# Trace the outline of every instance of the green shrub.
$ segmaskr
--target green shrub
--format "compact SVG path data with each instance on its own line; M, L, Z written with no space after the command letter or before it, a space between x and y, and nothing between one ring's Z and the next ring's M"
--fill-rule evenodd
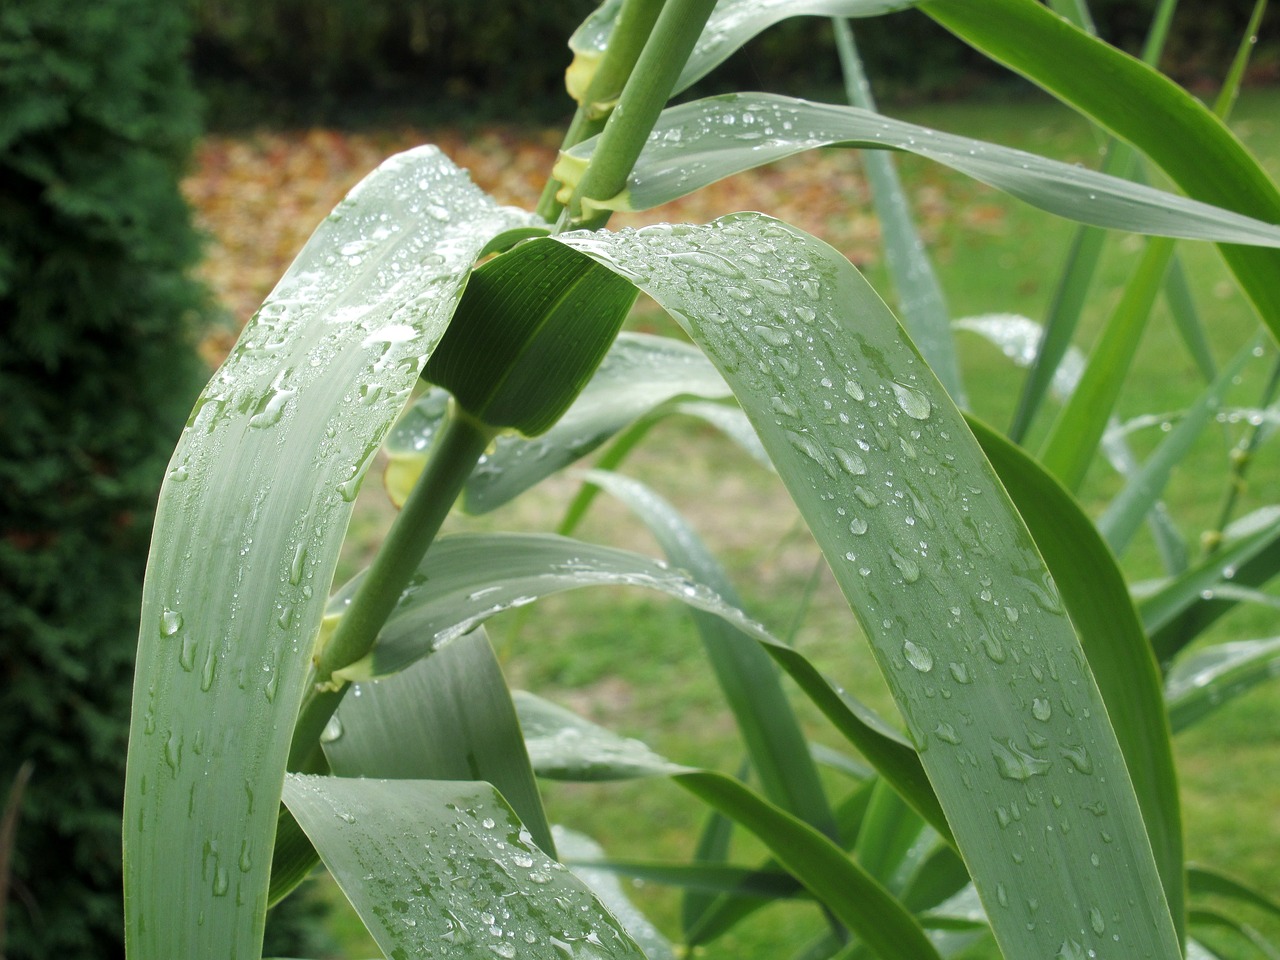
M190 339L194 321L207 306L203 289L183 274L200 251L177 180L197 127L196 103L182 58L187 27L179 4L112 0L88 6L63 0L18 0L0 10L0 638L0 789L7 789L22 761L33 761L12 863L7 953L10 958L120 956L120 805L138 603L154 503L172 435L181 424L202 372Z

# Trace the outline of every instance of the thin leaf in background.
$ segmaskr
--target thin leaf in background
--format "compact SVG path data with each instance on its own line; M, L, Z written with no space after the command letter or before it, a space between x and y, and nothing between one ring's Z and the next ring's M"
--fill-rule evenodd
M1171 728L1176 733L1192 725L1257 685L1280 675L1280 637L1267 640L1252 640L1221 643L1179 659L1166 677L1165 692Z

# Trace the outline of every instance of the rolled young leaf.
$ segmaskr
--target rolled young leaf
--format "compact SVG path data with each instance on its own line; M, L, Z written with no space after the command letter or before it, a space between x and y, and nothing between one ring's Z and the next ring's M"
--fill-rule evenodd
M391 158L361 183L316 231L200 396L171 461L158 506L143 602L125 795L124 870L127 945L132 960L259 955L272 845L289 741L339 549L362 478L454 311L473 260L493 236L529 223L529 215L497 206L435 148L422 148Z
M1175 960L1182 955L1142 816L1119 744L1069 617L1030 535L959 414L879 298L846 260L824 243L760 214L737 214L704 226L662 226L612 234L566 234L557 238L629 277L681 322L726 376L812 530L876 654L990 916L1005 956L1052 956L1064 949ZM724 262L742 272L738 280L724 277ZM749 301L750 317L736 309Z

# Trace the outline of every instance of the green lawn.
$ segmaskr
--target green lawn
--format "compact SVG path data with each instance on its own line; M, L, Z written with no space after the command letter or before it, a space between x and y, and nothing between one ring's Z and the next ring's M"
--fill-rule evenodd
M733 771L740 759L732 722L703 663L700 644L684 610L633 591L581 591L493 621L491 635L513 686L531 688L686 763ZM795 636L795 643L856 694L892 716L893 709L857 629L779 483L720 437L690 423L662 424L626 467L679 505L723 559L752 613L784 636L801 611L808 581L817 573L817 584ZM1273 683L1241 698L1177 741L1189 855L1280 894L1280 706ZM1049 300L1072 227L912 157L899 161L910 194L921 206L943 204L951 215L927 236L955 316L1011 312L1039 318ZM551 819L591 834L621 858L687 859L703 819L700 807L667 782L599 787L547 786ZM1096 158L1097 142L1086 124L1046 99L936 105L905 112L904 119L1088 164ZM1162 305L1154 316L1121 403L1122 415L1176 412L1192 401L1202 384ZM1180 252L1220 363L1252 334L1255 322L1213 249L1184 243ZM1169 506L1192 545L1216 514L1225 490L1225 433L1211 430L1174 479ZM786 957L822 926L815 909L801 904L770 908L705 951L708 958ZM1009 422L1022 376L997 350L971 334L960 334L964 371L974 413L1003 429ZM1234 127L1280 179L1280 90L1243 95ZM575 484L559 479L492 516L458 522L458 527L551 529ZM1141 238L1117 235L1109 242L1097 291L1076 342L1087 347L1143 247ZM657 548L624 512L601 499L580 535L655 553ZM1245 511L1278 498L1280 468L1273 443L1256 462L1242 507ZM1274 634L1276 617L1252 609L1222 619L1210 640L1243 639ZM648 885L634 888L636 901L666 930L678 929L678 900L671 892ZM356 563L388 513L371 483L354 523ZM1159 572L1154 547L1144 533L1122 561L1135 580ZM1100 466L1091 473L1082 500L1095 515L1118 486L1114 475ZM1253 403L1270 361L1253 363L1232 402ZM360 940L358 924L338 916L348 956L376 956L376 949ZM801 707L814 740L840 745L811 710ZM642 329L675 330L667 319L642 309L632 323ZM1145 454L1161 434L1158 426L1134 436L1134 447ZM878 262L864 264L873 282L893 300ZM736 847L749 863L759 852L744 838ZM1280 925L1251 914L1273 937Z

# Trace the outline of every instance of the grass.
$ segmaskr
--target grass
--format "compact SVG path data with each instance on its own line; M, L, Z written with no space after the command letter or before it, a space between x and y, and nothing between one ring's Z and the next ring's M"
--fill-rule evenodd
M677 761L734 770L740 755L729 716L706 669L694 629L682 609L635 592L581 591L493 621L491 635L513 685L535 690L627 735L638 736ZM796 620L818 556L779 483L717 435L687 422L661 425L626 468L676 502L718 552L753 613L780 633ZM1002 311L1040 317L1049 299L1072 227L922 161L906 157L899 166L917 206L955 316ZM1280 815L1275 785L1280 743L1280 708L1271 685L1242 698L1177 740L1189 856L1242 877L1275 897L1280 856ZM619 858L686 859L702 822L702 808L669 783L642 783L596 787L547 786L550 818L597 837ZM1088 164L1098 150L1093 134L1079 118L1045 99L922 106L905 119ZM794 641L848 688L892 717L894 711L867 649L848 644L858 627L823 567ZM1153 318L1121 401L1122 415L1178 410L1194 399L1201 383L1162 305ZM1254 320L1212 248L1184 244L1180 249L1218 360L1223 361L1252 333ZM1169 493L1171 511L1192 543L1215 516L1225 488L1224 435L1210 431L1178 474ZM773 906L707 950L706 957L770 957L792 953L822 926L812 906ZM989 344L962 333L960 347L974 412L1000 427L1008 425L1022 377ZM1241 98L1234 127L1280 178L1280 91L1257 91ZM574 485L558 479L490 517L452 521L456 527L551 529ZM1075 342L1088 346L1142 249L1141 238L1121 235L1110 240L1094 297ZM601 499L580 535L656 554L656 547L624 511ZM357 514L347 565L354 566L385 521L388 508L371 482ZM1274 617L1243 610L1219 622L1209 640L1243 639L1275 633ZM1280 469L1274 444L1254 466L1244 511L1274 499ZM663 929L676 932L679 902L670 891L636 886L634 897ZM1139 579L1159 572L1154 547L1144 533L1122 561L1127 573ZM350 957L378 955L351 918L339 913L332 922ZM865 222L865 210L837 195L828 197L832 235L848 237L849 221ZM1118 485L1106 468L1094 469L1082 494L1094 516ZM1247 405L1257 395L1266 363L1252 365L1232 400ZM880 290L889 290L875 256L862 246L850 251ZM673 332L666 318L642 309L631 325ZM839 746L811 710L800 709L815 739ZM1134 437L1143 454L1160 438L1158 429ZM747 863L760 854L749 840L737 844ZM761 195L758 208L775 212L774 196ZM1278 925L1250 915L1274 936ZM838 161L854 170L857 159L847 153ZM841 173L841 188L857 182Z

